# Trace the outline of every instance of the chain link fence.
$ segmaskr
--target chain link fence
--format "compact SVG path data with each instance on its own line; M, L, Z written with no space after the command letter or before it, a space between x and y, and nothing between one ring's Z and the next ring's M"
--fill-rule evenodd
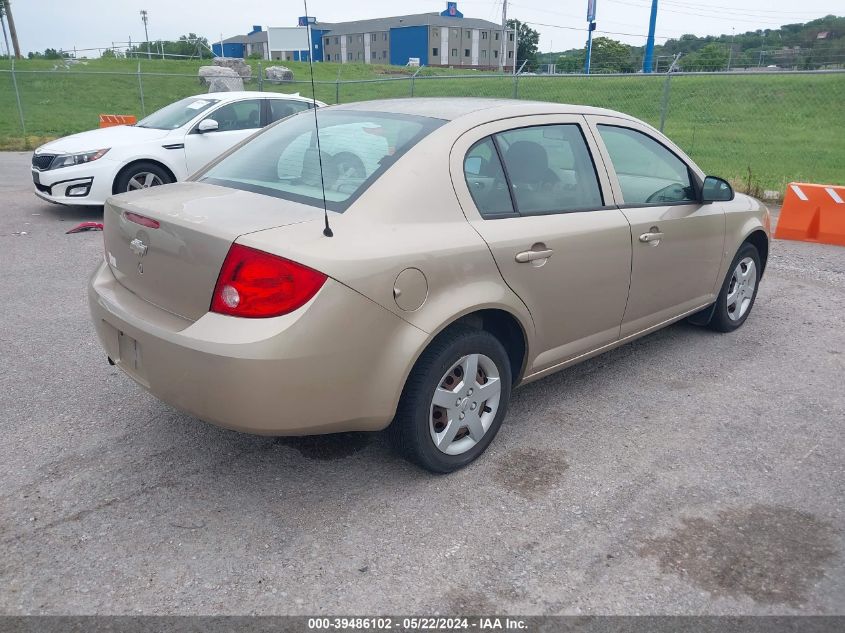
M707 172L728 178L741 189L762 196L765 190L782 191L786 183L793 180L840 184L845 182L845 134L841 133L845 99L845 71L805 72L677 73L661 74L587 75L478 74L397 76L360 80L316 81L313 88L316 99L331 104L374 99L418 97L476 97L524 99L605 107L633 115L664 131ZM29 149L49 139L96 127L99 114L132 114L142 117L178 99L205 91L196 75L188 74L29 70L0 70L0 148ZM312 82L303 80L274 83L262 78L260 66L257 75L245 81L245 89L312 95Z

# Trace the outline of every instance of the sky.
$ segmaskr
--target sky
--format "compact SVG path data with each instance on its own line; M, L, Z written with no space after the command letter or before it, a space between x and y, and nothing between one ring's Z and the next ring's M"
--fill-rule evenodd
M106 47L116 42L144 40L144 30L139 11L148 10L150 39L176 39L183 34L195 32L212 40L248 32L252 25L273 26L295 26L297 17L305 14L301 0L20 0L10 0L22 51L43 50L48 47L67 50ZM660 0L656 34L658 43L683 34L714 35L777 27L783 24L803 22L830 14L845 15L845 4L840 0L717 0L710 2L691 0ZM586 0L519 0L508 4L508 15L528 23L541 33L540 52L559 51L583 46L586 38ZM309 0L309 13L321 21L334 22L445 10L446 0L367 0L363 3L344 0ZM597 0L597 36L603 35L634 45L645 44L651 0ZM458 0L458 8L465 16L501 22L502 0Z

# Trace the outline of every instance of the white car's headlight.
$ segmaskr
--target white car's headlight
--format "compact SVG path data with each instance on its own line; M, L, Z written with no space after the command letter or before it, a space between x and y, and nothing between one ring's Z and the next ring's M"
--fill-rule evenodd
M88 163L97 160L106 154L110 148L105 148L87 152L71 154L60 155L55 158L50 165L50 169L55 169Z

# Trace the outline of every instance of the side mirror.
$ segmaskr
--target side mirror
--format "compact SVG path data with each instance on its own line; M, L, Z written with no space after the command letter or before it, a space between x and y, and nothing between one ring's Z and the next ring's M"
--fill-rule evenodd
M734 199L734 192L730 184L723 179L712 176L707 176L703 184L702 191L702 202L706 202L729 201Z
M219 130L219 124L215 119L208 118L201 121L197 126L197 130L200 134Z

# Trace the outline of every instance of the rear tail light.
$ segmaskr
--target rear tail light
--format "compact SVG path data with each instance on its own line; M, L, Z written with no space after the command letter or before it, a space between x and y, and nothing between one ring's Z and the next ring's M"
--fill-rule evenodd
M294 311L309 301L323 285L327 278L324 274L289 260L258 250L233 243L222 266L215 288L210 310L217 313L248 318L263 318L279 316Z

